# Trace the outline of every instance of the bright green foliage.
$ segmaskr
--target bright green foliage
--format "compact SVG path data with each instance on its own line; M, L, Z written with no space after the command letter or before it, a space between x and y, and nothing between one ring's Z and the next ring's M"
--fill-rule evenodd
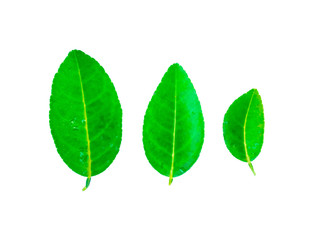
M252 89L238 98L231 104L224 117L223 129L224 139L227 147L233 156L240 160L248 163L255 176L255 173L251 162L259 155L263 144L264 126L264 117L262 101L257 89Z
M172 64L162 79L155 92L149 104L144 118L143 133L143 142L146 155L151 165L160 173L169 177L169 184L171 184L173 178L181 175L190 169L198 158L204 141L204 121L200 104L194 88L186 73L179 64Z
M50 102L50 111L49 115L51 132L58 152L63 160L74 172L87 177L86 186L83 191L89 186L91 177L103 172L112 162L118 153L121 141L122 131L122 111L118 97L114 87L109 77L97 61L79 50L72 50L68 55L61 65L53 80Z

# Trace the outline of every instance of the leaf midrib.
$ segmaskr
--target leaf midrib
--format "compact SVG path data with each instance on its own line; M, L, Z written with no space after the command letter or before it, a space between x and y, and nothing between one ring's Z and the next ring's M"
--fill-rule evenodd
M87 115L86 104L85 99L83 86L81 73L80 68L79 66L77 57L75 52L74 51L74 55L78 72L78 74L80 82L82 98L82 100L84 111L85 128L86 134L87 145L88 161L88 178L91 178L91 154L90 141L88 127Z
M176 129L176 122L177 98L177 70L175 69L174 79L175 83L174 85L175 89L174 94L174 118L173 135L172 153L172 160L170 172L169 180L169 184L170 186L173 180L174 163L175 153L175 147Z
M254 170L248 153L246 139L246 129L248 114L250 110L253 97L255 93L255 91L254 89L251 97L250 100L246 114L244 124L243 130L244 140L244 146L246 158L246 160L250 168L254 174L255 176L256 174Z

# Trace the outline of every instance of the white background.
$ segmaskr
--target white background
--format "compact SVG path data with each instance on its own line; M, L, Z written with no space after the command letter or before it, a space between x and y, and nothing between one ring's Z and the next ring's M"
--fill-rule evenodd
M263 239L320 239L320 161L319 157L320 139L319 90L320 70L320 1L243 0L223 1L85 1L0 1L0 122L1 153L0 160L0 239L153 239L220 239ZM82 193L85 179L70 170L58 155L50 133L48 114L52 80L60 64L71 49L79 49L92 56L103 66L115 85L123 110L123 139L119 154L113 163L106 171L92 179L90 188ZM145 156L142 143L142 124L147 105L167 68L174 62L181 64L191 78L201 102L205 121L205 140L199 160L186 174L174 179L173 184L168 187L168 178L161 175L152 168ZM262 98L265 111L265 137L262 152L253 163L257 176L253 176L248 166L232 157L225 146L222 133L222 123L225 111L234 100L252 88L257 88Z

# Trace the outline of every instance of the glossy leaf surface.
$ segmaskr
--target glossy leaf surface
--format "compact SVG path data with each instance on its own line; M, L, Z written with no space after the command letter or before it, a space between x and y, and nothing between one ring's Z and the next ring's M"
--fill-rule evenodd
M227 147L233 156L240 160L248 163L253 173L256 174L251 163L259 154L263 145L264 127L264 115L261 97L256 89L252 89L235 100L228 109L224 117L223 129L224 139Z
M143 133L143 142L146 155L151 165L160 173L169 177L169 184L171 184L173 178L181 175L190 169L198 158L204 141L204 121L200 104L194 88L184 69L178 64L174 64L168 69L157 88L149 104L144 118Z
M91 177L103 172L114 160L119 150L121 141L122 131L122 111L118 97L114 87L109 77L97 61L79 50L73 50L68 55L61 65L53 80L50 102L50 111L49 115L51 132L58 152L63 160L74 172L87 177L86 186L83 191L89 186Z

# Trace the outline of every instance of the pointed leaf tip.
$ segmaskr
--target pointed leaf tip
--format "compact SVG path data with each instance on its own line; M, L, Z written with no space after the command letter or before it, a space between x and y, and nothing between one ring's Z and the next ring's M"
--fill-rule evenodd
M168 71L173 69L178 70L176 69L180 69L184 71L183 67L178 63L173 63L168 69Z
M178 63L174 63L170 66L175 66L180 67L182 66Z
M86 54L82 51L77 49L75 49L71 50L68 54L68 55L75 54L80 54L78 53L82 54Z

